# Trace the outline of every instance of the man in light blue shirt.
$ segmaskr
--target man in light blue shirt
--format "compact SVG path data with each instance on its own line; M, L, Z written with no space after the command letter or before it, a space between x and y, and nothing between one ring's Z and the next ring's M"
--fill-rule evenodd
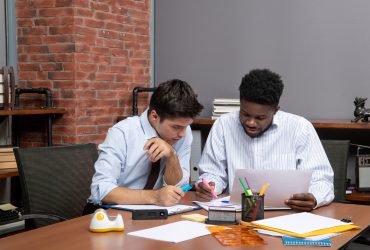
M234 179L235 170L242 168L260 169L303 170L313 170L313 173L308 193L304 193L294 194L284 203L296 210L303 211L309 211L316 207L328 204L334 199L333 178L333 171L315 129L309 121L302 117L279 110L279 102L284 86L280 76L266 69L257 69L251 71L243 77L240 87L240 111L227 114L220 117L214 124L209 135L199 163L200 177L196 187L198 195L208 200L212 199L212 190L219 194L227 190L230 185L237 185L232 183ZM208 187L202 183L202 178L210 183Z
M107 203L112 204L153 204L165 206L173 205L179 201L184 194L180 187L189 182L190 169L189 162L192 137L190 126L195 116L199 114L203 108L192 89L186 82L175 79L163 83L158 86L151 97L149 108L139 116L127 118L110 128L104 142L99 145L99 157L95 165L96 172L92 180L90 201L96 204ZM160 171L155 178L151 188L149 184L154 167ZM161 166L152 166L156 162Z

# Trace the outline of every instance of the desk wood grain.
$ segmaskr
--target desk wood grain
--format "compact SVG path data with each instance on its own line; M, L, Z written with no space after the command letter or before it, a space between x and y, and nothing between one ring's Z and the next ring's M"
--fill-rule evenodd
M216 249L246 249L241 247L236 247L228 248L221 245L210 235L197 238L175 244L171 243L158 241L126 235L130 232L175 222L181 220L180 215L171 216L165 220L131 220L131 212L116 210L108 210L109 215L114 215L119 213L124 217L125 228L125 232L91 233L88 229L91 215L89 215L30 231L0 239L1 250L20 249L39 249L37 250L50 249L56 250L63 249L137 249ZM313 213L333 218L340 219L347 217L351 217L353 222L364 229L368 224L370 220L369 206L349 204L334 203L329 206L323 207L314 211ZM285 247L279 237L261 235L267 245L256 247L248 247L248 249L293 249L290 247ZM354 230L342 234L332 238L333 246L325 249L337 249L359 233L362 230ZM266 218L292 213L296 213L293 211L270 211L265 213ZM188 192L182 202L188 205L191 200L197 199L193 192ZM188 212L207 214L204 210ZM318 248L306 246L305 250Z

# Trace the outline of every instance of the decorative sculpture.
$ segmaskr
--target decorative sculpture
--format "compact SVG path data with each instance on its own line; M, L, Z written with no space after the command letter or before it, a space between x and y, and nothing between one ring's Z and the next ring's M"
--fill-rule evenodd
M367 99L367 98L356 97L354 101L355 107L354 114L355 118L350 122L358 122L361 118L363 122L367 122L369 121L368 119L370 116L370 109L365 108L365 103Z

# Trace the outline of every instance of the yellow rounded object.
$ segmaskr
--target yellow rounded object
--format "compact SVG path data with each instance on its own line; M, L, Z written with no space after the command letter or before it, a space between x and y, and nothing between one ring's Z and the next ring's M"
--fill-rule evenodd
M98 213L96 216L97 219L99 220L103 220L104 218L104 214L102 213Z

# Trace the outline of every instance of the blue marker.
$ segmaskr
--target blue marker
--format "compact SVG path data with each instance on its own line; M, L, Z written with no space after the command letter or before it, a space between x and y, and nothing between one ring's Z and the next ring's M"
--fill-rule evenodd
M192 189L192 186L189 184L188 184L184 186L183 185L182 190L184 192L186 192Z

